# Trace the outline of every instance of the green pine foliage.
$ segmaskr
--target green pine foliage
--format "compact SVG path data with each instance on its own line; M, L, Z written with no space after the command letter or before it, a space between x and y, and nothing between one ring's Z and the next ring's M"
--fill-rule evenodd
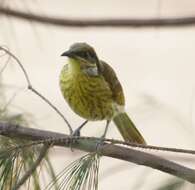
M98 177L99 165L100 157L98 153L90 153L86 155L77 160L70 164L56 176L56 179L49 184L46 188L46 190L52 190L54 185L58 182L59 190L97 190L98 188Z
M17 148L30 142L21 139L5 137L0 135L0 190L12 190L17 183L20 179L36 160L42 146L40 145L29 147ZM6 102L6 99L4 93L5 88L3 88L0 79L0 122L4 122L26 126L30 126L30 125L25 117L25 113L23 114L10 114L9 108L10 104ZM24 185L25 189L40 190L42 185L40 175L41 177L41 171L39 167L35 171L31 176ZM50 162L48 155L46 155L42 163L43 167L47 168L48 173L51 179L55 178L54 170ZM54 189L58 190L57 189L56 185Z

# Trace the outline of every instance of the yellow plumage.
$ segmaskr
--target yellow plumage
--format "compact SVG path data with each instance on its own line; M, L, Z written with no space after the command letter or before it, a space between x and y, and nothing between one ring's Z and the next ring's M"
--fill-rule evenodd
M95 76L89 76L83 73L73 60L70 60L70 64L69 62L68 65L65 65L61 72L60 79L60 86L64 97L73 111L82 117L88 120L102 120L111 119L114 113L112 97L112 93L108 85L105 81L103 77Z

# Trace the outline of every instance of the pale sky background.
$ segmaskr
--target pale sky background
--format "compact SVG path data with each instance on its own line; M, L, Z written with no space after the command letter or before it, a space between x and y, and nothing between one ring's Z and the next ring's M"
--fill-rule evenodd
M195 149L195 74L195 34L195 27L171 28L145 28L139 29L126 28L122 29L106 28L60 28L24 22L5 17L0 17L0 45L5 45L16 54L26 68L32 83L35 88L53 102L64 114L75 128L84 120L72 112L63 99L60 93L58 83L59 71L67 60L59 55L75 42L87 42L95 48L99 57L109 63L115 70L123 86L126 99L126 110L145 138L148 144L172 147ZM186 16L195 14L195 0L150 0L146 1L140 0L125 0L121 1L115 0L100 1L94 0L59 0L15 1L10 2L3 1L10 6L32 11L46 15L53 15L61 17L90 18L104 18L151 17ZM12 61L4 72L3 81L7 88L8 99L17 91L13 104L13 113L27 112L35 123L34 127L61 132L69 132L60 117L47 105L35 95L25 89L26 82L18 66ZM173 178L169 175L144 167L104 157L101 162L99 190L109 189L116 190L156 190L160 183ZM71 161L81 156L80 152L57 148L56 150L52 151L53 161L56 165L56 170L59 171ZM94 136L99 136L103 133L104 122L92 122L83 129L82 134ZM115 127L112 123L107 137L116 138L121 138ZM194 167L194 156L186 162L181 156L178 161ZM194 187L187 183L185 189L189 190ZM164 153L165 157L172 156Z

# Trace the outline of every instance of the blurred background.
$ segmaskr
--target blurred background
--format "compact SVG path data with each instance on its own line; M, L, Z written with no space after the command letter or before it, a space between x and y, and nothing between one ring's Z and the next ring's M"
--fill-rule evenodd
M78 27L67 27L48 25L16 18L8 15L2 14L0 9L0 45L5 46L18 57L27 71L33 86L61 110L74 128L78 127L84 120L71 111L61 95L59 88L59 73L67 59L59 56L75 42L87 42L95 48L99 57L109 63L115 70L123 86L126 99L126 110L145 138L148 143L152 145L191 149L195 148L195 75L195 52L195 26L165 27L143 27L139 28L131 27L103 27L88 27L84 28ZM195 0L151 0L147 1L139 0L114 0L101 1L93 0L59 0L55 1L49 0L24 1L20 0L0 0L0 7L57 18L88 19L103 18L113 18L117 19L128 18L171 18L191 16L195 15ZM13 113L25 113L31 122L33 127L65 133L68 133L68 129L62 120L52 109L33 93L27 90L25 78L17 65L14 61L10 61L3 73L2 83L5 90L7 102L11 100L11 109ZM179 180L171 176L152 169L104 157L101 161L99 184L99 189L104 190L109 189L116 190L120 189L125 190L160 190L164 186L171 183L179 183L177 189L191 190L195 188L190 184ZM68 149L55 148L51 153L52 162L58 172L73 160L80 157L84 153L77 151L72 152ZM188 166L195 167L195 157L149 151L149 152L166 157ZM82 135L99 136L103 133L105 122L90 122L82 131ZM112 122L107 137L121 139L120 135ZM0 67L4 65L2 60Z

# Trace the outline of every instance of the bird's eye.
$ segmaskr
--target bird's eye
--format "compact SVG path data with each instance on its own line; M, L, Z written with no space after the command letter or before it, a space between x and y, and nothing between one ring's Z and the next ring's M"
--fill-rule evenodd
M89 52L83 51L84 52L79 52L79 54L78 55L82 58L90 60L91 56Z
M91 56L89 52L86 52L86 58L90 60L91 58Z
M79 52L78 51L78 56L82 58L85 58L86 56L85 52L81 52L83 51Z

